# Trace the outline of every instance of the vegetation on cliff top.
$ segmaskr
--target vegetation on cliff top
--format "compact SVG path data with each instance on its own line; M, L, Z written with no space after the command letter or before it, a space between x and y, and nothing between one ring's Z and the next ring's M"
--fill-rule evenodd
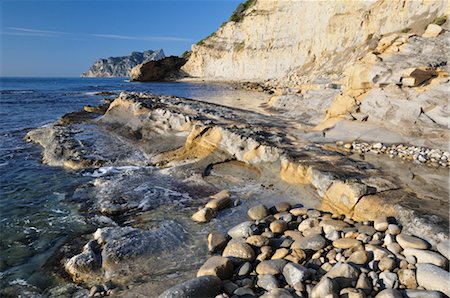
M233 13L230 17L229 21L238 22L240 22L242 19L245 11L256 3L256 0L247 0L247 1L240 3L237 7Z

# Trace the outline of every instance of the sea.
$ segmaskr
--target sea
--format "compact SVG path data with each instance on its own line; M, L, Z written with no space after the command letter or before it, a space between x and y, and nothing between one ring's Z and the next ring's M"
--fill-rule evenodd
M82 109L84 105L97 105L103 103L105 97L113 98L114 96L99 95L100 92L113 92L117 94L122 91L130 91L147 92L159 95L172 95L203 100L220 97L225 98L236 94L233 86L220 84L178 82L156 83L133 83L124 78L0 78L0 249L0 289L12 288L20 294L21 288L41 293L57 283L47 269L49 261L64 244L71 239L92 232L79 215L73 205L67 202L67 197L76 187L92 178L83 175L79 172L48 166L41 162L41 151L38 145L26 142L24 137L30 130L53 122L66 113Z

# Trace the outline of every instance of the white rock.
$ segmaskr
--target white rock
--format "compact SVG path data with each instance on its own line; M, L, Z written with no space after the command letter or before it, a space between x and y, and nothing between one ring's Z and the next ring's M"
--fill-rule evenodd
M427 249L428 247L428 243L422 239L419 238L414 236L407 235L403 233L402 233L398 235L397 234L396 239L399 244L403 249L408 248Z
M285 278L287 283L294 288L296 288L308 278L310 274L309 270L305 267L301 265L293 263L288 263L283 269L283 275Z
M448 259L450 260L450 240L447 239L440 242L436 247L439 252Z
M387 218L386 216L380 216L382 217L378 217L374 222L374 228L378 231L382 231L380 232L386 231L388 227L388 223Z
M398 288L398 277L396 273L391 272L387 271L382 271L379 276L385 288L392 289Z
M417 259L417 263L429 263L444 268L446 268L448 261L445 257L440 254L439 253L427 250L416 249L412 248L407 248L402 252L406 256L413 256Z
M339 293L339 287L334 280L331 279L327 277L323 277L317 285L312 289L311 294L311 298L316 298L333 297L337 297Z
M450 297L450 272L447 271L439 267L432 264L417 264L417 269L416 274L418 285L428 290L433 290L440 291Z
M433 38L438 36L442 31L443 30L442 27L436 24L429 24L426 29L426 30L422 36L422 37L427 38Z

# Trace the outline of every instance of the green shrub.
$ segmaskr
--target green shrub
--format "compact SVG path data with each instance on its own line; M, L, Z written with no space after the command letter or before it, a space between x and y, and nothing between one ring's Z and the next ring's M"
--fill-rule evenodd
M401 30L402 33L406 33L410 32L411 28L403 28L405 29Z
M230 17L229 21L238 22L242 21L243 16L245 11L256 3L256 0L248 0L244 2L239 4L233 13Z
M205 41L206 40L211 37L215 36L216 34L216 32L212 32L210 35L204 38L195 44L199 45L203 45Z
M446 22L447 18L447 16L440 16L442 17L438 17L434 20L434 24L436 24L440 26L444 24Z

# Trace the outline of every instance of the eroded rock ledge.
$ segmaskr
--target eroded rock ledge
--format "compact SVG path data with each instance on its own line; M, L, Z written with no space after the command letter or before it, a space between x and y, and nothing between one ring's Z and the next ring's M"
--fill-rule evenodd
M28 138L44 146L44 161L53 165L61 165L71 168L95 167L120 163L133 164L148 164L166 167L175 167L185 163L197 164L202 170L212 162L234 159L256 168L259 172L274 172L279 179L291 185L301 184L314 186L319 198L318 207L323 210L345 214L357 220L373 220L381 214L388 216L395 216L409 229L418 229L430 231L431 241L447 237L447 220L433 215L433 202L427 205L425 210L420 198L404 189L395 178L386 175L379 169L366 162L351 159L337 152L327 150L301 139L295 134L291 123L271 117L255 113L187 99L138 93L122 93L109 107L105 114L92 122L90 128L105 130L121 135L106 146L120 146L124 156L112 156L98 149L105 145L105 140L88 140L84 145L81 137L89 132L85 130L78 131L76 125L62 126L58 124L38 129L29 133Z

